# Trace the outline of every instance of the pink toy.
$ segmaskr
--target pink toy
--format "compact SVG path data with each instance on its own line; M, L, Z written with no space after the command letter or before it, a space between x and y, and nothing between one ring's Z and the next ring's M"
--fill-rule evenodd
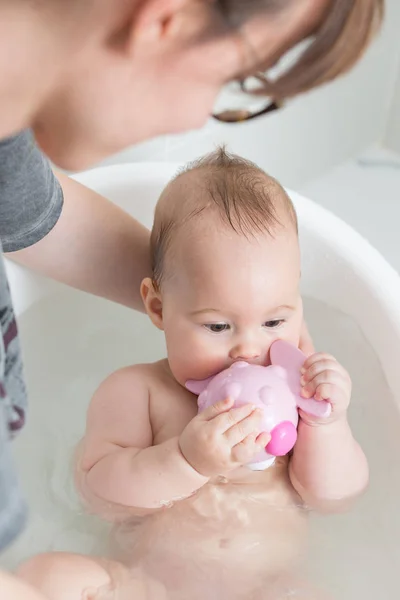
M272 344L270 351L271 366L252 365L244 361L236 362L222 372L203 381L187 381L186 388L198 395L198 407L200 412L228 396L235 399L235 407L250 403L263 408L263 430L271 434L271 439L265 450L259 453L248 466L254 470L263 470L274 462L276 456L282 456L288 453L294 446L297 438L298 408L311 415L321 418L327 418L331 412L330 402L302 398L300 394L300 370L306 358L302 352L292 345L279 339Z

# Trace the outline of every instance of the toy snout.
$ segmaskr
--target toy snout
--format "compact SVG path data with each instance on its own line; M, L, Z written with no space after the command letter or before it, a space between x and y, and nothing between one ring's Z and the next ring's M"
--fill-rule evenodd
M273 456L284 456L293 449L297 439L297 430L294 424L289 421L283 421L270 431L271 439L266 447L266 451Z

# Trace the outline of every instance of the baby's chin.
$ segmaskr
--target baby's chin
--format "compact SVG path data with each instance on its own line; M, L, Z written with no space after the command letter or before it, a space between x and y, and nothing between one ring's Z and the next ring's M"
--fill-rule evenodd
M225 364L219 365L206 365L204 366L196 364L190 365L185 364L185 365L174 364L174 362L168 359L169 368L173 377L178 383L184 387L186 387L187 381L191 380L198 381L202 381L217 374L229 366Z

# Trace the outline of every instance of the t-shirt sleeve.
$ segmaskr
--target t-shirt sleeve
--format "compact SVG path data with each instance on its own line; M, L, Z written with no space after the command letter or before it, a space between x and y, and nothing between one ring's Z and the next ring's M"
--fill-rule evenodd
M31 246L47 235L57 222L61 214L63 203L63 195L61 187L52 170L49 162L36 145L32 133L28 131L24 131L16 136L0 141L0 237L4 252L12 252Z

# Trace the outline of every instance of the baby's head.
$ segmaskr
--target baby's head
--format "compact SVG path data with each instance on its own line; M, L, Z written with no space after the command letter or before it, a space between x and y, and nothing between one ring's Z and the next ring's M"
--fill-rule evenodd
M228 367L235 361L242 360L258 364L268 364L270 346L275 339L284 339L298 345L302 320L302 303L299 290L300 262L296 214L290 199L279 183L250 162L219 149L188 166L169 183L162 193L157 206L151 240L153 269L153 278L142 281L142 294L147 311L153 323L165 332L170 367L176 379L183 384L189 379L203 379Z

